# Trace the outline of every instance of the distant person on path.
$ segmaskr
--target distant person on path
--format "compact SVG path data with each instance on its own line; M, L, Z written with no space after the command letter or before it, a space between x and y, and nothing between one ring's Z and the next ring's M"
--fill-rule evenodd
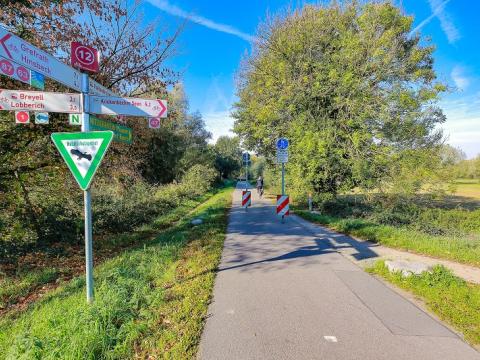
M264 182L262 176L259 176L257 180L257 185L256 183L257 191L257 193L261 196L259 197L263 196L263 192Z

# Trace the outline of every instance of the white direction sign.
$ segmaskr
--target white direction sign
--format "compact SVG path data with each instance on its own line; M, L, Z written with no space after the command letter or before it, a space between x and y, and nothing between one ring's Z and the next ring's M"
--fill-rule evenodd
M155 100L147 99L133 98L97 96L90 96L89 112L94 114L115 115L122 115L144 117L148 117L165 118L167 115L167 101L165 100L153 99Z
M288 161L288 150L286 149L277 149L277 163L287 163Z
M80 72L69 66L42 50L25 41L4 29L0 25L0 55L4 58L15 62L37 72L42 74L63 84L68 87L77 91L81 91L81 76Z
M117 96L114 92L107 88L90 78L89 79L89 94L103 96L113 96L113 97Z
M79 113L82 109L81 107L80 94L70 94L32 91L8 90L0 89L0 110L29 111L65 113Z

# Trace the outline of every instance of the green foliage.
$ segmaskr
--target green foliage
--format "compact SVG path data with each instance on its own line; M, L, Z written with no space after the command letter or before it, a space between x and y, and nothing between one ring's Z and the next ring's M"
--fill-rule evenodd
M387 280L400 287L409 291L423 299L428 307L442 319L448 322L463 333L467 341L473 344L480 344L480 286L466 283L465 281L457 277L449 270L441 266L435 266L431 272L405 277L400 273L390 273L385 265L383 261L379 261L371 268L366 270L372 273L378 274Z
M240 141L238 137L222 136L218 138L216 143L214 147L215 157L215 166L221 175L222 178L232 178L239 174L238 173L242 166L242 152L240 148Z
M41 286L50 282L57 277L58 273L57 269L47 267L40 270L26 272L17 274L17 278L22 280L18 281L10 277L4 276L0 276L0 308L4 308L8 304L13 302L20 297L25 296L34 288Z
M399 165L404 171L420 163L430 170L430 163L422 160L442 137L434 127L446 119L435 103L445 87L436 81L433 66L433 45L424 45L418 35L409 36L413 19L405 15L389 1L360 4L354 0L342 5L332 1L329 5L308 5L284 17L277 17L260 27L257 42L251 56L245 59L241 72L238 92L239 98L234 114L236 120L234 129L241 137L246 147L256 151L273 162L275 151L275 139L283 135L291 139L288 184L301 196L309 192L334 194L357 187L372 189L395 174ZM409 189L418 189L420 177L402 180L403 185L409 183ZM420 151L421 156L414 155L414 151Z
M191 358L195 355L213 286L214 270L219 261L226 228L226 211L230 202L232 188L228 188L213 197L177 225L162 234L144 248L130 250L96 268L95 275L96 297L92 306L85 303L84 278L77 278L48 295L23 313L0 319L0 353L7 359L57 359L123 359L157 354L169 358ZM193 216L201 216L205 223L198 227L192 227L189 222Z
M95 234L109 234L130 231L143 224L148 223L154 218L172 211L183 203L206 193L213 185L216 179L216 173L213 167L199 164L191 167L184 175L181 182L177 184L155 186L139 180L126 187L113 183L101 183L93 187L93 217ZM0 246L3 261L14 262L17 257L40 245L45 246L59 242L63 244L80 242L83 237L83 225L81 193L76 188L74 194L79 194L72 199L63 192L48 194L48 188L44 189L35 188L29 194L32 203L39 204L35 218L40 226L39 233L29 220L29 216L15 216L15 212L11 213L1 213L0 218L2 222ZM21 203L15 210L21 209Z

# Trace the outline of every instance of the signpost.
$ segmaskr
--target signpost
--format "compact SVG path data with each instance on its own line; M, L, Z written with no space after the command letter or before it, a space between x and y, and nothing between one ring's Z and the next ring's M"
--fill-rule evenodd
M115 123L102 119L100 119L94 116L90 116L90 129L94 131L103 130L112 131L114 134L113 140L122 143L131 144L133 138L132 129L126 126Z
M287 205L288 203L288 197L285 193L285 165L288 161L288 151L289 143L288 139L284 138L279 138L276 143L277 151L277 163L281 163L282 165L282 196L286 196L287 198ZM285 213L281 214L282 218L282 222L284 222L284 215L288 215L288 211ZM277 205L277 215L278 213L278 203ZM277 199L278 201L278 196Z
M69 125L77 126L81 126L82 124L81 115L79 114L69 114Z
M93 95L106 96L116 96L116 94L109 89L103 86L97 82L92 79L89 78L89 94Z
M75 41L71 43L71 63L73 67L82 70L92 73L96 73L99 72L99 54L97 50L89 46L84 45Z
M7 59L0 57L0 73L27 84L30 85L30 70L11 61Z
M52 140L66 163L72 174L82 190L88 190L95 174L113 138L113 132L109 131L96 131L94 132L66 133L53 133L51 136Z
M0 26L0 72L26 82L29 74L30 85L44 89L44 77L50 78L82 94L64 94L43 92L0 89L0 110L14 110L17 123L25 124L30 122L29 111L39 111L36 115L36 123L48 123L48 112L69 113L69 121L71 125L82 125L82 133L62 133L52 134L52 139L84 193L86 275L87 301L93 302L93 263L91 197L89 186L114 135L112 131L90 132L91 128L95 128L95 123L90 127L90 113L162 118L167 116L167 100L153 100L118 97L110 90L91 79L87 75L58 60L49 54L16 36ZM99 63L97 50L78 43L72 43L72 54L71 61L74 66L92 72L98 71ZM131 129L115 125L118 141L131 142ZM112 123L98 119L97 128L112 128Z
M69 66L42 50L23 40L0 26L0 56L55 80L72 89L79 91L81 90L81 73L73 68Z
M144 117L152 117L165 118L167 115L167 101L158 99L154 100L137 98L127 98L111 96L89 96L90 100L89 104L91 113L109 115L122 115Z
M246 152L242 154L242 156L243 162L245 166L245 188L247 191L248 187L248 166L250 162L250 154Z
M35 114L35 124L48 124L49 122L49 114L45 112L38 112L36 113Z
M31 86L41 90L44 90L45 84L45 80L44 75L34 71L30 71L30 84Z
M151 117L153 118L149 118L148 121L149 128L154 129L159 129L160 127L160 119L156 117Z
M16 110L15 115L16 124L26 124L30 123L30 115L28 111L17 111Z
M22 110L29 111L31 110L45 112L68 113L77 113L81 112L80 94L68 94L44 92L0 89L0 110L13 110L18 111Z

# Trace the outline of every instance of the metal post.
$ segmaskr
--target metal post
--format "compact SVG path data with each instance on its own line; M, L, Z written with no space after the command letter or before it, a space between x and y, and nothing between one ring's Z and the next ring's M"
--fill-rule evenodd
M286 163L282 162L282 196L285 195L285 164ZM286 216L282 215L282 219L281 222L284 223L285 221L285 217Z
M312 194L310 192L308 195L308 203L309 211L312 212L313 208Z
M86 284L87 302L90 303L93 301L94 297L93 272L93 238L92 223L91 200L91 192L90 189L84 191L84 206L85 228L85 247L86 269ZM89 112L89 81L88 74L82 74L82 89L83 111L81 114L82 122L82 132L86 132L90 131Z

